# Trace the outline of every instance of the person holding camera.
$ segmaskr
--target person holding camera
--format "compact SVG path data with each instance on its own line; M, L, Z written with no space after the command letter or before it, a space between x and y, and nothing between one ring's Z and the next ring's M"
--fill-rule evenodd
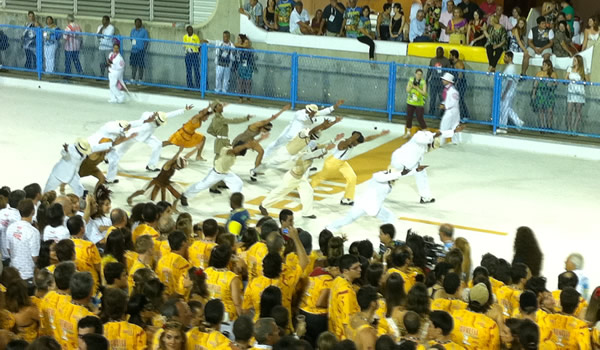
M407 84L406 90L407 94L407 117L404 138L410 137L415 132L412 132L412 124L413 116L416 112L418 122L421 130L427 129L427 126L424 117L424 110L425 100L427 96L427 86L426 82L423 78L423 72L420 68L415 71L415 76L410 78Z

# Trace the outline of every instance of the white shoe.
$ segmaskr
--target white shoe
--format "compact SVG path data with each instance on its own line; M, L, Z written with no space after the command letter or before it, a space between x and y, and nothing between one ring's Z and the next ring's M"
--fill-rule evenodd
M341 198L340 204L343 205L352 206L354 205L354 201L351 199L347 198L343 198L342 200Z
M496 130L496 133L499 134L507 134L507 130L502 128L500 128Z

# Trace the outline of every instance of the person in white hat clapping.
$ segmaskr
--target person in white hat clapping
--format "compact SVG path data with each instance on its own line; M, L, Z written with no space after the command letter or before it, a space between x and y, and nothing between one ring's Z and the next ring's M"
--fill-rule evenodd
M317 123L316 116L321 116L328 115L343 104L345 100L339 100L331 107L319 110L317 105L309 104L303 109L296 112L292 121L284 130L275 141L270 144L266 149L263 157L263 161L267 160L276 150L289 143L293 138L297 136L299 132L306 128L311 129Z
M460 97L459 93L454 86L454 77L452 74L445 72L441 78L444 86L444 89L442 93L442 98L443 102L440 106L444 111L440 125L440 131L447 131L456 129L460 122L460 110L459 105Z
M43 193L45 193L55 189L63 183L67 183L72 189L77 196L82 197L84 193L84 188L80 180L78 172L82 162L88 155L92 153L92 148L87 140L83 138L79 138L72 144L64 144L61 153L61 158L58 163L54 166L45 186Z
M124 134L128 138L135 134L136 136L121 144L116 149L116 156L109 164L107 175L110 180L116 178L118 164L123 155L137 142L141 142L146 144L153 150L149 161L145 170L156 172L160 171L157 166L162 148L162 142L152 134L159 127L167 123L168 119L178 116L183 115L185 111L191 110L194 105L186 105L184 109L181 109L167 113L165 112L144 112L141 117L137 122L142 121L141 125L131 128Z

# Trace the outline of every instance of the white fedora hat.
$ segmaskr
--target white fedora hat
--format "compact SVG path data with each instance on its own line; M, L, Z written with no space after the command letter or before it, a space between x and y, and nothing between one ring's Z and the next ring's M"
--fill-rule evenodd
M92 153L92 150L90 145L88 141L84 138L78 138L75 143L76 148L80 153L84 155L88 155Z
M155 120L159 126L161 126L167 123L167 115L165 112L159 111Z
M306 106L306 110L310 112L315 113L319 111L318 106L314 104L310 104Z
M454 76L451 74L447 72L446 73L445 72L441 78L441 79L449 82L454 83Z

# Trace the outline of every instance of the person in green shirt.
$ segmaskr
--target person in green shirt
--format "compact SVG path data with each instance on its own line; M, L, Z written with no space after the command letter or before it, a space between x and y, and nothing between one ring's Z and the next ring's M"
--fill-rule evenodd
M278 0L276 7L276 15L278 26L278 30L281 32L289 32L290 28L289 23L291 14L295 6L295 2L292 0Z
M351 38L358 38L359 34L358 25L359 27L360 20L362 13L362 9L357 6L357 0L348 0L348 6L344 14L344 23L345 23L343 31L345 31L345 36Z
M410 78L407 84L406 90L407 94L407 117L404 138L408 138L418 130L412 131L412 123L413 115L416 113L419 124L421 130L425 130L427 126L424 119L424 110L425 100L427 96L427 87L425 79L423 79L423 72L420 68L415 71L415 76Z
M562 0L561 3L562 11L565 15L565 16L571 35L573 35L574 31L574 19L575 13L574 9L571 5L571 0Z

